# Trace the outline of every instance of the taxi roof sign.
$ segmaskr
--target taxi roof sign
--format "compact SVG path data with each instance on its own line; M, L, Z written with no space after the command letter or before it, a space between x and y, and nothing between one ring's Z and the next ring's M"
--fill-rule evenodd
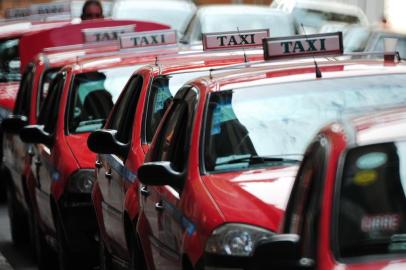
M152 47L164 45L177 45L177 30L158 30L156 31L149 31L133 33L121 34L120 37L120 44L122 49Z
M92 28L84 29L82 31L84 38L84 42L86 43L107 42L116 41L118 40L120 35L126 33L131 33L135 31L135 24L133 25L125 25L109 27Z
M51 14L68 13L70 12L70 6L69 2L55 2L57 3L41 4L35 4L31 5L30 9L31 11L31 15L47 15Z
M29 8L9 8L5 10L5 18L9 19L13 19L29 17L31 14L31 9Z
M306 35L301 35L289 37L271 38L267 38L263 40L264 56L264 60L269 60L302 56L302 57L309 56L316 56L339 55L343 54L343 40L341 32L337 32L333 33Z
M227 32L207 33L203 34L203 51L211 50L232 49L246 47L262 47L262 40L269 37L269 29L258 29L260 30L238 31Z

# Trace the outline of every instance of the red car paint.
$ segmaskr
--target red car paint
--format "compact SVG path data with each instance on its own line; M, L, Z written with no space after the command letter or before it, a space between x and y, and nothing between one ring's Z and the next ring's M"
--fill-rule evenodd
M317 197L322 198L322 204L319 215L315 216L314 223L319 229L315 231L310 244L312 256L306 257L312 261L312 266L306 269L342 269L357 270L366 269L370 270L391 269L402 269L406 267L406 261L404 253L390 254L389 250L385 250L389 254L356 256L349 258L340 255L336 241L332 240L343 237L333 228L337 228L337 220L333 218L335 209L338 209L338 188L342 179L343 163L349 150L359 147L378 145L382 143L398 142L406 140L406 108L393 108L350 118L346 120L334 122L323 127L309 146L295 182L281 234L299 235L299 241L294 248L300 248L304 238L309 239L310 231L294 229L293 213L296 213L296 219L303 220L303 225L307 223L313 215L314 210L302 211L295 206L294 200L298 198L300 186L306 176L313 167L305 165L312 162L321 164L316 170L321 173L321 178L313 177L309 182L311 186L320 185L321 189L317 191L311 189L306 198ZM315 153L322 150L326 157L321 161L320 156ZM377 196L374 200L377 206L381 204L381 197ZM366 133L370 133L368 139L362 136ZM299 250L299 259L304 253ZM383 178L387 181L393 180L391 178ZM268 257L268 261L274 259L278 258ZM377 132L384 129L386 132ZM306 209L307 203L302 208ZM285 266L281 263L280 267ZM356 211L356 205L353 210Z
M210 258L215 264L206 264L208 255L205 251L206 242L214 230L225 224L234 222L257 225L279 233L290 191L296 172L296 167L279 168L275 167L262 170L244 171L245 181L239 184L242 172L209 174L202 175L200 171L202 153L200 153L202 128L207 97L210 93L231 89L246 91L240 88L295 82L303 82L341 78L401 73L406 73L406 67L403 63L387 67L382 60L352 60L334 62L322 61L318 63L323 79L316 79L314 64L306 62L276 63L265 65L254 65L244 69L231 71L197 79L188 83L198 90L195 115L191 128L191 139L188 143L190 149L184 161L188 168L182 172L184 184L180 192L174 187L167 184L157 185L144 183L140 189L141 193L148 191L148 195L140 198L141 209L137 227L137 232L140 239L148 269L185 269L185 261L195 268L207 266L214 267L240 269L249 268L251 264L242 260L225 256ZM160 163L154 157L168 119L171 115L171 108L169 108L157 131L145 160L147 167L149 162ZM278 195L267 203L260 199L264 197L263 191L270 196ZM330 211L331 206L328 201L322 208L323 213ZM254 187L258 184L256 179L260 179L265 184L260 189ZM327 247L330 238L326 237L320 247ZM327 233L330 226L322 226L322 234ZM141 174L144 169L143 165L137 172L143 183ZM324 256L326 261L331 257L321 253L319 257ZM188 230L188 224L192 224L192 234ZM322 215L323 219L329 219L329 214ZM335 175L335 170L331 170L331 176ZM278 184L285 181L286 186ZM331 269L323 266L319 269ZM230 259L230 265L225 264ZM269 185L269 190L264 186Z
M156 23L132 20L126 20L118 21L105 19L105 20L86 21L76 24L65 25L61 28L51 29L45 31L44 36L38 35L27 35L22 38L21 42L31 45L29 46L20 46L21 70L24 71L25 67L34 56L45 48L81 44L85 43L82 31L84 29L130 25L136 25L136 31L145 31L165 29L169 29L168 26Z
M134 177L137 169L143 163L145 154L149 147L149 141L145 139L146 135L142 125L148 125L145 116L148 101L153 83L156 78L167 76L171 77L180 74L186 74L190 73L192 77L202 73L206 74L211 68L219 68L229 65L244 63L243 52L230 51L226 52L204 53L200 52L162 56L157 59L158 66L149 65L139 69L132 78L142 77L144 82L141 88L137 90L141 93L135 104L131 103L122 105L121 101L127 92L136 90L132 88L125 89L114 108L109 120L104 128L109 130L119 119L115 119L115 112L122 106L131 111L131 108L136 108L132 125L131 139L129 143L130 147L127 157L123 158L113 154L98 154L98 164L96 171L97 180L94 186L92 196L98 219L99 231L109 253L120 260L128 261L133 247L131 243L139 213L138 203L139 199L139 183ZM264 59L260 51L247 51L248 59L252 61L258 61ZM109 172L113 174L112 179L107 179L104 175ZM94 142L99 144L102 142Z

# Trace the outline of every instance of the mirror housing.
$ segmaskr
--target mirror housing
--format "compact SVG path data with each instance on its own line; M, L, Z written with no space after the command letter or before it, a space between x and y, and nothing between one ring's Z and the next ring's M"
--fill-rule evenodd
M260 242L255 249L253 260L259 269L268 269L307 270L314 269L315 265L314 260L307 258L302 258L300 243L300 236L296 234L275 234L270 239Z
M115 130L100 129L91 133L87 140L87 144L90 150L93 152L101 154L114 154L122 157L126 157L128 153L129 148L128 144L124 144L118 141L116 138L117 131Z
M20 133L20 137L22 141L26 143L39 144L44 144L49 147L52 146L53 142L53 136L50 134L44 131L44 126L42 125L29 125L21 129Z
M177 188L181 188L182 182L183 174L180 173L173 170L169 161L161 161L157 162L152 162L146 163L138 168L138 177L141 183L148 185L154 185L158 186L169 185Z
M28 124L28 120L26 116L20 115L10 115L2 121L1 126L4 132L5 131L6 133L15 134L19 134L20 131Z

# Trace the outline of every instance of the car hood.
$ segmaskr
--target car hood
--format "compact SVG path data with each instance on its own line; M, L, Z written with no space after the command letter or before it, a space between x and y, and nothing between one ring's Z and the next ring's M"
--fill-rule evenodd
M80 168L94 168L95 165L96 155L95 153L91 152L87 145L87 140L90 134L91 133L84 133L80 134L70 135L66 137L67 143Z
M263 227L273 231L278 231L280 226L298 168L295 164L290 166L276 167L236 172L222 173L207 175L204 178L204 182L208 190L222 213L226 223L232 222L245 223Z

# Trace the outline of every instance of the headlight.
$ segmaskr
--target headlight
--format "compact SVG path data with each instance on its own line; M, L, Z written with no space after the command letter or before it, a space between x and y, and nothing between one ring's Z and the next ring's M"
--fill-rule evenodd
M92 188L95 180L95 174L94 170L90 169L82 169L84 170L79 170L72 175L69 180L68 187L68 191L74 193L91 193Z
M253 226L242 224L226 224L213 231L212 235L208 239L205 250L208 253L216 254L220 255L239 256L252 256L256 246L259 241L269 239L274 233L268 230L261 228Z

